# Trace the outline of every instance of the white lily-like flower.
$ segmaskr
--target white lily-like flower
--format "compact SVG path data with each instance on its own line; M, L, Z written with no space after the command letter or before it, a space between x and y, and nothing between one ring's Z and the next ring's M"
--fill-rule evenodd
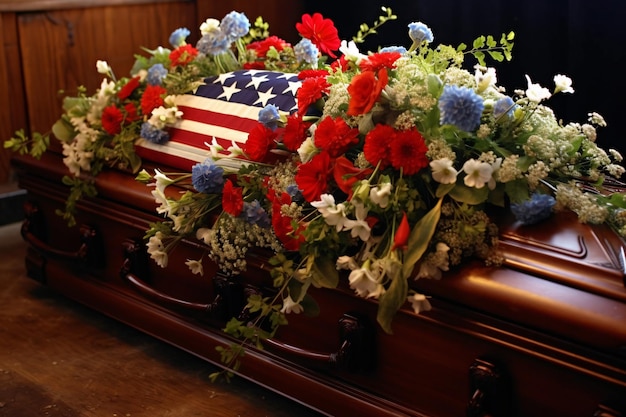
M382 285L378 281L378 276L370 268L370 263L368 259L361 268L356 269L351 272L348 278L351 288L361 297L367 298L374 297L378 294L380 294Z
M493 172L493 167L488 163L479 161L475 159L468 159L463 166L463 170L466 174L464 181L465 185L469 187L474 187L478 189L482 188L487 183L491 180Z
M555 93L561 92L566 93L574 93L574 89L572 87L572 81L570 77L558 74L554 76L555 89Z
M192 273L192 274L196 274L202 276L203 274L203 266L201 261L199 260L192 260L188 259L185 263L189 268Z
M304 311L304 308L299 304L301 303L296 303L291 297L289 294L283 301L283 305L281 309L281 312L287 314L291 313L298 314Z
M443 158L431 161L429 164L432 170L432 176L434 180L441 184L451 184L455 183L458 174L457 170L453 166L453 161L448 158Z
M409 296L407 301L409 301L415 313L418 314L423 311L428 311L432 308L430 303L425 295L416 293L410 296Z
M207 18L200 26L200 31L202 35L206 35L212 32L221 30L220 29L220 22L218 19L212 18Z
M342 40L340 46L339 50L344 56L346 60L354 62L358 65L363 59L367 58L367 55L361 53L358 48L354 41L350 41Z
M109 65L107 61L101 60L97 60L96 65L97 72L104 75L109 75L111 71L111 67Z
M315 146L314 141L312 137L309 137L303 141L303 142L297 150L301 160L303 164L309 162L320 150Z
M537 83L533 83L527 74L526 77L528 83L528 87L526 91L526 96L529 100L533 102L538 103L542 101L551 97L551 93L548 89L543 87Z
M389 203L389 198L391 194L392 186L390 182L383 183L384 184L371 188L369 197L372 202L382 208L386 208Z
M358 202L354 202L353 205L355 208L355 220L350 219L346 219L344 223L344 230L351 230L351 237L359 237L362 241L366 242L370 238L371 232L371 228L368 222L366 221L367 217L368 211L364 204Z

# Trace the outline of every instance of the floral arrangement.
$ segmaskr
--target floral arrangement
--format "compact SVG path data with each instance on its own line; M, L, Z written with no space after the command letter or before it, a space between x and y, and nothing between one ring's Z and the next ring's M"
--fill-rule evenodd
M391 45L370 53L358 50L358 42L395 16L386 7L371 28L364 24L351 42L339 40L334 23L318 14L304 15L297 28L303 39L295 46L268 34L261 19L251 28L244 15L234 12L219 22L211 18L201 27L202 37L195 47L184 42L190 31L177 29L170 39L175 50L153 49L149 58L138 58L133 78L115 81L111 69L101 62L98 69L109 76L96 96L66 99L65 114L53 131L63 142L66 163L74 175L84 171L96 175L107 162L139 171L139 163L132 151L133 140L139 136L157 143L168 141L168 129L182 117L172 97L192 91L206 76L248 67L298 73L302 83L297 93L297 110L288 114L269 104L261 110L257 127L250 132L246 144L225 149L215 142L207 145L207 159L186 173L140 172L137 179L150 185L163 221L153 224L146 235L149 255L161 266L167 266L169 254L182 239L203 241L207 258L186 260L192 273L203 274L203 262L216 262L222 271L235 276L245 270L247 250L257 247L271 250L271 276L278 293L273 299L251 296L247 308L257 315L253 324L232 319L225 328L228 333L258 343L274 334L290 313L316 314L320 308L307 291L311 287L333 288L345 284L359 296L378 301L378 324L391 334L393 317L399 309L409 305L416 314L431 308L427 295L416 292L411 286L413 279L439 278L471 256L497 267L503 260L498 251L498 228L488 215L491 205L511 210L522 224L535 224L562 210L573 210L584 223L609 223L620 235L626 236L625 195L606 192L605 183L622 177L621 154L596 145L596 127L606 125L600 114L590 113L588 122L563 124L545 103L554 94L573 94L572 81L565 75L555 75L553 89L544 88L526 75L525 87L509 91L498 84L495 69L486 65L487 58L510 61L514 34L478 37L471 46L435 45L432 30L420 21L408 25L409 46ZM241 348L222 349L223 361L235 367ZM15 137L10 146L26 147L26 138ZM168 186L181 192L166 193Z

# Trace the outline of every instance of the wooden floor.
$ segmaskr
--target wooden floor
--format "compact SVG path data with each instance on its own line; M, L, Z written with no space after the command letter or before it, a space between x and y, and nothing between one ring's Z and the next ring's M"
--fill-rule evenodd
M207 376L216 369L212 365L65 298L26 277L23 264L25 246L19 235L19 224L0 225L0 417L159 417L163 416L242 417L286 416L317 417L317 413L272 392L240 379L228 383L211 383Z

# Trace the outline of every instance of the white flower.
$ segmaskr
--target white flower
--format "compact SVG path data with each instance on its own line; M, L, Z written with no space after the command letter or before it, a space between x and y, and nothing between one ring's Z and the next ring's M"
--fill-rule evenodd
M291 297L289 294L283 301L283 305L281 309L281 312L286 314L291 313L298 314L305 310L304 309L300 304L295 302Z
M431 305L425 295L416 293L408 297L408 301L410 302L415 313L418 314L423 311L427 311L431 310Z
M377 186L371 189L369 197L372 202L382 208L386 208L389 203L389 197L391 194L391 185L390 181L385 183Z
M209 148L211 156L215 159L219 157L220 157L220 153L224 151L224 148L218 143L216 138L213 136L212 140L210 144L206 142L205 141L205 145Z
M477 93L481 93L489 88L495 88L497 83L497 79L496 72L495 68L485 68L481 66L477 65L475 68L475 78L477 86Z
M550 92L547 88L541 87L538 83L533 84L529 76L527 74L526 77L528 83L528 87L526 91L526 96L529 100L533 102L538 103L545 99L552 97Z
M344 270L350 269L348 270L354 270L358 268L358 265L354 259L354 257L343 255L344 256L339 256L336 262L336 268L339 270L345 269Z
M199 240L203 241L205 244L210 245L212 239L214 234L213 230L209 228L199 228L196 232L196 238Z
M463 170L466 174L464 180L465 185L469 187L474 187L478 189L482 188L485 184L491 180L493 171L492 165L486 162L482 162L475 159L470 159L464 163Z
M199 260L192 260L188 259L185 263L193 274L203 275L203 266L201 261Z
M367 55L362 54L359 50L355 42L351 41L347 42L346 40L342 40L340 46L339 51L344 54L345 59L354 62L358 65L363 59L367 58Z
M109 65L107 61L101 60L97 60L96 65L97 72L101 74L108 75L109 75L111 71L111 67Z
M453 161L448 158L443 158L429 162L432 170L432 176L434 180L442 184L451 184L455 183L458 172L453 166Z
M311 159L317 154L319 150L315 145L312 137L307 137L300 146L297 151L300 157L300 160L304 163L310 162Z
M217 31L220 29L220 21L216 19L212 18L208 18L207 20L200 25L200 31L202 35L206 35L212 32Z
M150 186L155 186L158 191L159 189L159 192L164 194L164 191L166 187L174 183L174 181L172 180L160 171L157 169L155 169L155 173L156 173L153 178L155 179L155 183L147 184Z
M574 93L574 89L572 87L572 80L568 77L567 76L558 74L554 76L555 89L555 93L561 92L568 93Z
M324 218L326 223L332 226L336 226L337 231L341 231L343 228L347 219L345 211L346 209L345 204L341 203L336 206L334 197L330 194L322 194L319 201L312 202L311 205L317 208Z
M369 268L369 261L366 261L363 267L353 270L348 277L351 288L361 297L367 298L374 297L382 291L379 287L383 287L378 283L376 274Z
M356 220L346 219L344 223L345 230L351 230L351 237L359 237L363 241L367 241L369 238L371 233L371 229L368 222L366 220L368 212L367 208L361 203L354 203Z

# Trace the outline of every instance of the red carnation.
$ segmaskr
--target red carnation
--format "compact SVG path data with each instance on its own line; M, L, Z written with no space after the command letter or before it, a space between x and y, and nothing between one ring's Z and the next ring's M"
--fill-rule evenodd
M288 150L293 151L297 151L297 150L306 138L306 133L312 122L304 122L302 118L297 112L288 116L286 125L284 129L283 138L283 143Z
M119 99L124 100L130 96L135 90L139 85L140 76L136 76L131 79L118 91L117 95Z
M131 123L139 119L137 112L137 109L134 103L127 103L124 107L125 114L123 124L127 124Z
M301 115L305 114L310 106L323 97L323 94L328 92L330 85L324 76L305 78L297 92L298 111Z
M101 120L102 126L105 131L111 135L115 135L121 133L122 124L124 120L124 116L119 108L118 109L115 105L111 105L104 108L102 113Z
M267 54L271 47L274 47L279 53L286 47L292 46L284 40L276 36L269 36L269 37L259 41L253 42L247 45L247 49L255 51L257 58L265 58Z
M307 163L299 165L295 178L296 183L306 201L310 202L319 200L321 194L327 192L330 167L330 157L327 152L322 152L315 156Z
M329 75L329 72L325 69L304 69L298 73L298 77L301 81L302 80L309 78L321 77L325 77Z
M421 169L429 165L429 161L426 155L428 148L421 134L414 128L410 130L398 131L395 138L390 146L391 165L396 169L402 169L405 175L412 175L416 173Z
M169 59L171 63L172 67L188 65L198 54L198 50L190 44L184 44L170 52Z
M277 133L261 123L257 123L256 127L252 129L249 133L247 141L244 143L242 148L247 157L251 160L257 162L263 162L271 149L275 148L275 140L277 137Z
M352 78L351 82L347 88L350 98L347 114L353 116L364 114L370 111L378 99L381 92L388 82L388 75L386 69L380 69L376 75L373 71L366 71L356 75Z
M380 165L381 170L390 164L390 145L397 131L392 127L388 125L384 125L378 124L369 132L368 132L365 138L363 149L365 159L373 166Z
M154 109L159 107L163 105L164 101L164 97L163 96L167 93L166 89L158 85L148 85L145 89L140 102L143 115L150 115Z
M390 69L395 68L395 63L402 55L398 52L383 52L379 53L376 53L369 56L365 59L360 62L359 66L362 71L378 71L384 68Z
M353 145L359 142L358 134L359 132L357 128L353 128L348 125L343 118L339 117L334 119L331 117L325 117L318 125L315 131L315 146L323 150L327 151L332 158L336 158L344 153Z
M309 39L312 43L316 45L319 50L322 54L326 54L333 58L337 58L333 51L338 50L341 44L341 41L338 35L338 31L331 19L324 18L320 13L314 13L313 15L305 14L302 17L302 22L296 24L296 29L303 38Z
M235 187L229 178L225 183L222 192L222 206L225 212L233 216L238 216L241 212L243 208L243 189L240 187Z
M281 210L282 205L289 205L292 201L288 193L282 193L278 196L272 191L268 194L268 198L272 203L272 221L273 231L286 249L291 251L295 251L299 250L300 246L305 240L304 232L305 226L298 221L296 230L293 223L297 221L289 216L282 215Z

